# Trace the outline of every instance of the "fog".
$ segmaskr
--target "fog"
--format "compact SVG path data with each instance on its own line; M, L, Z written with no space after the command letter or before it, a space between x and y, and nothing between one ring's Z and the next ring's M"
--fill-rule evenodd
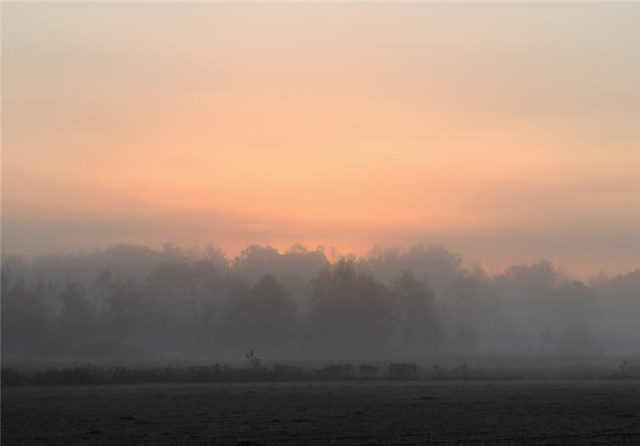
M479 265L470 265L459 255L440 245L417 245L405 250L375 247L367 256L335 256L320 248L312 251L298 244L283 252L267 246L251 245L232 259L219 249L185 250L168 243L159 250L137 245L116 245L107 249L71 254L50 254L28 260L13 254L2 258L2 360L110 361L157 360L241 361L249 351L266 360L396 360L427 361L442 358L515 357L554 357L587 358L640 354L640 269L612 277L601 275L584 282L563 276L550 261L515 265L491 275Z

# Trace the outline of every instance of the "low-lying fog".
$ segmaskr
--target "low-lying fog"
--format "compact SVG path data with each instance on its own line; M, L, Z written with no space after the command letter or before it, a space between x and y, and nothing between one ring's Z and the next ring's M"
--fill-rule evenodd
M330 262L322 249L310 251L298 245L283 253L272 248L252 245L232 260L214 247L195 254L168 244L159 252L143 246L117 245L103 251L70 255L45 255L27 262L15 255L2 258L2 355L4 360L187 360L226 361L241 360L251 348L262 358L278 360L343 359L402 359L418 362L440 357L525 356L593 357L603 355L638 355L640 351L640 270L612 277L595 277L586 283L562 275L547 261L529 265L514 265L493 278L480 268L465 267L460 256L438 245L413 247L405 251L376 249L364 258L347 257Z

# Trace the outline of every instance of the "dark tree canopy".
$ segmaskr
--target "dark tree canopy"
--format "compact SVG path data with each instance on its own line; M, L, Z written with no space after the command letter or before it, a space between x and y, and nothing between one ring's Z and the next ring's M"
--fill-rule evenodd
M121 245L86 253L49 255L26 261L16 255L2 258L1 293L2 354L4 358L72 357L161 358L239 358L252 349L272 357L393 358L472 354L563 355L628 354L640 351L640 270L610 278L600 276L588 283L567 279L549 262L513 266L492 278L479 265L467 269L459 256L438 245L413 247L407 250L375 249L367 258L349 256L330 262L321 247L312 252L297 244L283 252L270 247L251 245L232 261L220 250L209 246L199 253L184 251L169 243L157 251L146 247Z

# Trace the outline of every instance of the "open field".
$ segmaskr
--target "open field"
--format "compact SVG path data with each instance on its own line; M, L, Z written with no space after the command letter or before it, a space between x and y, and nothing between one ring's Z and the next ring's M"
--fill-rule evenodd
M29 444L176 444L421 444L425 443L640 444L640 380L541 381L360 382L324 383L199 384L183 385L169 384L113 386L62 386L2 388L2 445Z

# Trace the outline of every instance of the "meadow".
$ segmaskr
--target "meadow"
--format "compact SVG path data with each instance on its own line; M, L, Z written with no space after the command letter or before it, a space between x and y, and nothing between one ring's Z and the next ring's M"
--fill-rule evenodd
M638 444L640 440L640 380L623 380L389 381L349 381L329 382L169 384L66 386L4 386L2 390L2 445L130 444L212 444L233 445L298 444L476 444Z

